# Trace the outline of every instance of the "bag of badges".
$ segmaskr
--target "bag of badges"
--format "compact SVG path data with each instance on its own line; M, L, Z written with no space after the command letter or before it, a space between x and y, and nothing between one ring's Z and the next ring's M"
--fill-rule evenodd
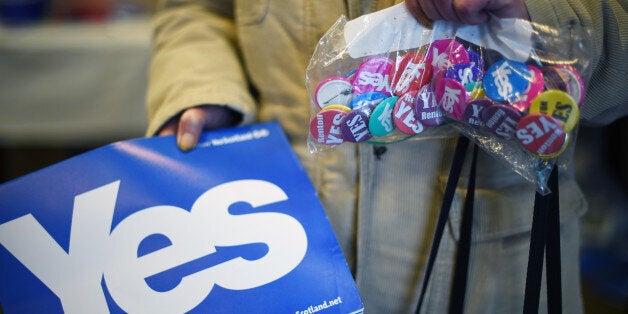
M388 143L461 133L487 152L508 163L513 170L535 184L539 192L545 193L547 179L554 165L566 167L571 156L579 118L579 109L584 100L586 83L590 74L590 33L580 28L554 29L522 20L492 18L488 23L480 25L460 25L438 20L430 30L418 24L402 4L349 21L343 15L320 40L307 68L306 80L311 106L308 143L309 152L314 153L349 143Z

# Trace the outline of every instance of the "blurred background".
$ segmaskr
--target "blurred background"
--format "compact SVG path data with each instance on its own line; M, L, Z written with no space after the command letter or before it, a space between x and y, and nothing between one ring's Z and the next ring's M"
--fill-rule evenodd
M120 140L142 137L147 124L144 108L144 102L148 65L150 58L150 18L155 9L155 0L0 0L0 184L89 150ZM586 195L590 208L582 221L582 248L581 261L586 313L628 313L628 141L628 119L623 119L608 126L600 127L580 127L575 154L576 175Z

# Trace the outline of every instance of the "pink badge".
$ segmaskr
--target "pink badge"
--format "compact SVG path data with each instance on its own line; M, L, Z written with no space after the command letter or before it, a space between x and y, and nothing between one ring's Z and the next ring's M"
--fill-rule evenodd
M559 122L550 116L543 114L529 114L520 120L516 127L516 138L528 151L537 156L543 158L550 158L555 156L561 152L563 147L566 143L567 133L564 132L563 128Z
M543 74L541 70L535 66L531 65L527 66L531 73L531 80L527 90L523 93L517 101L512 103L512 106L522 112L527 111L533 99L545 90L545 83Z
M332 146L338 145L343 143L342 131L340 126L343 119L347 114L345 111L337 109L327 109L320 112L313 117L310 122L310 135L319 143Z
M317 87L315 93L315 100L317 104L321 109L327 106L334 104L348 105L353 97L352 88L352 84L350 80L340 76L334 76L322 81Z
M445 114L438 105L436 98L430 84L427 84L420 89L417 96L415 106L415 113L417 118L424 126L429 127L437 126L441 124L445 121Z
M356 95L368 92L380 92L386 94L386 96L392 95L390 83L390 73L394 63L392 59L385 56L378 56L376 57L368 58L360 65L354 75L353 84L353 93Z
M428 62L432 67L434 73L436 72L445 70L454 64L469 63L470 61L468 52L462 44L453 39L440 39L431 43L426 58Z
M575 68L567 65L556 65L554 66L548 66L543 68L542 71L545 76L545 81L547 89L558 89L566 92L575 100L579 107L581 107L585 97L585 86L581 77Z
M415 112L415 105L418 93L418 91L410 91L400 96L398 99L393 110L393 122L399 131L405 134L411 135L421 133L424 129L422 123L418 121Z
M437 103L447 115L457 120L463 119L463 113L466 106L468 95L465 87L461 83L456 80L447 78L442 78L436 82L434 90Z
M404 55L397 61L390 74L392 90L395 95L401 95L411 90L419 90L424 85L430 81L432 73L431 65L425 61L425 56L420 53L408 53Z

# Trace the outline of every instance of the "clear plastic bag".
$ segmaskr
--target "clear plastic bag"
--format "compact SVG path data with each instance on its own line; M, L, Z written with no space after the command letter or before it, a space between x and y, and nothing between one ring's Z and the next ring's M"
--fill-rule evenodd
M579 119L579 109L584 99L586 83L590 75L590 31L574 27L559 30L517 19L499 19L494 17L486 24L474 26L437 21L431 30L419 25L407 11L404 3L349 21L343 15L320 40L306 71L306 86L310 95L311 111L308 142L309 152L315 153L341 145L356 143L386 143L462 133L490 154L508 163L515 172L537 184L537 191L547 193L546 181L552 167L557 161L565 168L571 155Z

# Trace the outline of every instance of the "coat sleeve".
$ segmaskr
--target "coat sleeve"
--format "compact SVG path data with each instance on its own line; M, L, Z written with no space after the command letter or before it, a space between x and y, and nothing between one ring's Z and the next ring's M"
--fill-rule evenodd
M149 124L147 131L148 136L154 135L164 123L184 110L194 106L205 104L225 105L243 114L243 123L251 122L256 114L255 102L252 96L238 52L232 5L231 1L178 1L166 0L161 1L153 19L152 47L153 51L148 77L148 85L146 97L146 104Z
M526 4L532 21L555 28L563 28L571 25L592 30L591 74L586 93L585 101L581 111L581 117L586 124L593 125L606 125L628 114L628 89L625 82L628 77L628 0L555 0L551 1L543 0L527 0Z

